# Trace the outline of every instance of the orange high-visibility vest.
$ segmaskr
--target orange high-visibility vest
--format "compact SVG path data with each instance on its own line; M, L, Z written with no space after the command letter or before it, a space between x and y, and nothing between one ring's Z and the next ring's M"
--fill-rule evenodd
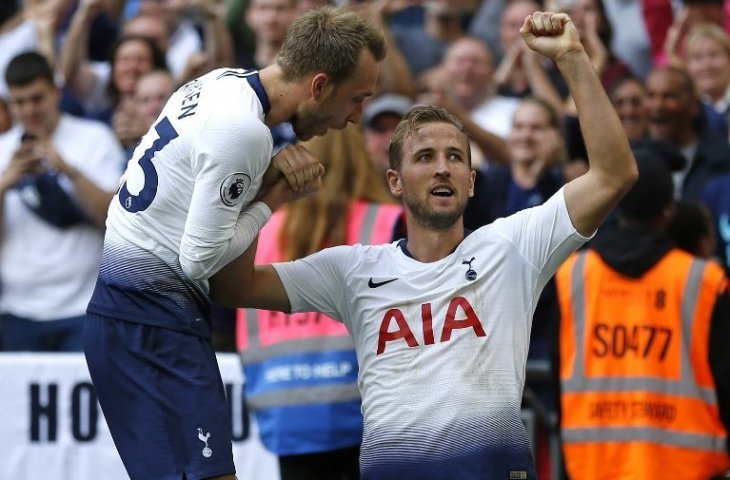
M708 360L710 322L717 295L724 286L724 274L719 266L674 248L639 279L626 277L606 265L597 253L591 250L573 254L556 273L558 294L562 315L560 327L561 430L566 468L571 479L688 479L706 480L730 467L726 449L727 433L719 417L715 385Z

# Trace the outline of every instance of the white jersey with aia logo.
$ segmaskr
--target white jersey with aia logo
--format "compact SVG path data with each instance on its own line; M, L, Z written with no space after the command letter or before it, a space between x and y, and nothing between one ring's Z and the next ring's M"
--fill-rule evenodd
M530 449L520 410L532 317L542 289L568 255L587 240L575 231L569 218L562 189L543 205L525 210L472 232L448 257L432 263L422 263L408 256L405 241L379 246L333 247L298 261L274 265L289 296L293 311L320 311L345 323L354 339L360 368L359 377L365 426L361 457L362 479L535 479Z
M271 105L255 71L249 72L239 69L218 69L185 84L172 95L154 125L137 146L110 206L103 258L96 290L89 306L89 312L129 321L155 325L209 337L207 278L243 252L242 246L233 240L242 213L254 199L272 155L272 137L263 120Z

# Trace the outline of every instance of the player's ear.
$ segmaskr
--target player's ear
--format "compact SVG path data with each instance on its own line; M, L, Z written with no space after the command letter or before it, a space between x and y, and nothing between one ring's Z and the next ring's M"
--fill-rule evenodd
M311 84L311 93L312 97L316 100L320 98L325 90L331 82L329 76L325 73L320 73L315 75L312 79Z
M388 169L386 172L386 177L389 188L391 194L397 198L400 198L402 194L402 188L400 176L399 172L393 169Z
M475 183L476 171L472 169L470 173L469 185L468 196L470 198L474 196Z

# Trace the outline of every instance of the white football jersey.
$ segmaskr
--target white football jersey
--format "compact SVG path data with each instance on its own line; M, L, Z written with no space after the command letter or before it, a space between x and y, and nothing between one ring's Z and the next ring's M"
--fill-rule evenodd
M345 322L355 342L360 369L359 378L365 426L361 457L362 479L484 479L535 478L528 440L520 412L532 316L542 289L568 255L587 240L575 230L569 219L562 189L543 205L522 211L470 233L449 256L433 263L422 263L410 257L402 242L378 246L336 246L300 260L275 265L295 312L316 310Z
M246 246L231 241L241 213L254 199L272 155L272 137L263 119L271 106L256 71L249 72L239 69L218 69L184 85L171 96L155 124L137 146L109 209L103 258L96 290L89 306L90 312L130 321L157 325L207 336L211 332L207 316L207 278L244 251ZM182 268L186 263L196 267L196 275L189 279Z

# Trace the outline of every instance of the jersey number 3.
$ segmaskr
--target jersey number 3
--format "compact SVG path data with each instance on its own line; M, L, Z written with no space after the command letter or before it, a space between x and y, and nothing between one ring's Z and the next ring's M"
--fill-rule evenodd
M139 159L138 164L142 169L144 174L144 185L137 195L132 195L127 188L126 180L120 188L118 196L120 202L124 209L132 213L143 211L149 207L156 195L158 184L158 174L152 162L153 156L171 141L179 136L167 117L163 117L154 127L158 137Z

